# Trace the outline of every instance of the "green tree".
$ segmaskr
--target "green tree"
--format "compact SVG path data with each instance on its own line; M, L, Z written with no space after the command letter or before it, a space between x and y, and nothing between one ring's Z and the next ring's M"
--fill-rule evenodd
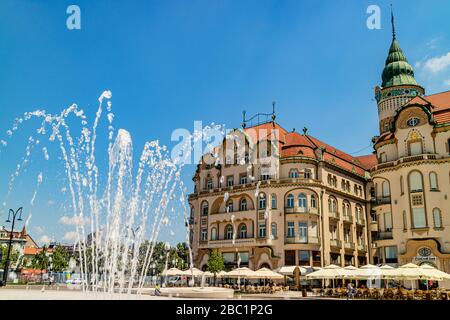
M68 252L67 251L64 247L58 246L52 255L52 263L53 267L52 270L56 272L61 272L66 270L68 266L70 257Z
M31 264L34 269L37 269L41 271L41 280L43 276L42 271L48 269L50 264L49 258L47 254L47 250L46 246L43 246L42 250L33 257L32 262Z
M207 270L210 272L214 273L214 283L216 283L216 277L217 273L224 269L225 265L224 264L224 259L222 254L216 249L214 249L211 253L208 259L207 264Z
M8 245L0 245L1 254L0 269L3 269L4 271L6 261L7 259ZM15 250L13 246L11 247L10 256L10 265L9 263L10 268L15 265L19 257L19 253Z

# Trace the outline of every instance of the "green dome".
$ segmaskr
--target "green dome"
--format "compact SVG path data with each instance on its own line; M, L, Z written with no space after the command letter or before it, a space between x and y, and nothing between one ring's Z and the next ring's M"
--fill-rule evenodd
M386 87L400 85L418 85L414 77L414 73L413 69L407 60L395 36L390 47L389 54L387 58L385 63L385 67L382 73L382 87Z

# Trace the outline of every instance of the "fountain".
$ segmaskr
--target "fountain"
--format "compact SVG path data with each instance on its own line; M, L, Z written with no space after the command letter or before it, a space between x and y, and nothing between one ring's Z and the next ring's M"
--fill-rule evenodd
M76 241L77 263L82 279L81 288L84 293L117 294L121 295L140 294L145 293L146 276L152 263L156 241L162 228L170 223L169 215L178 212L182 213L186 228L186 241L189 245L189 229L186 204L186 190L181 179L181 171L190 152L183 152L183 157L172 159L166 147L160 146L158 141L150 141L145 144L135 169L133 159L133 147L131 134L122 128L116 132L113 124L114 116L112 112L111 91L105 91L99 98L98 108L91 127L83 110L74 104L64 110L59 114L51 114L43 110L27 112L20 118L16 119L11 129L6 132L9 140L28 120L37 119L41 123L35 134L28 138L24 159L17 165L16 170L9 180L6 198L10 196L16 181L29 162L36 149L43 145L41 149L44 160L50 160L49 146L44 145L45 141L57 144L63 164L67 182L62 191L67 193L70 200L70 208L76 222ZM100 121L105 113L104 106L106 101L108 163L102 166L98 162L97 137ZM195 132L182 148L186 150L191 147L191 143L203 138L205 132ZM43 179L43 173L39 172L37 185L30 204L32 208ZM188 297L193 291L196 298L201 294L194 288L183 288L182 297ZM8 141L0 139L0 147L7 147ZM74 128L81 128L78 136L73 135ZM192 269L192 253L189 246L190 265ZM26 225L31 221L31 209ZM211 290L203 289L203 296ZM146 250L134 250L135 246ZM203 131L212 129L206 126ZM70 268L74 267L72 260ZM170 218L182 218L175 216Z

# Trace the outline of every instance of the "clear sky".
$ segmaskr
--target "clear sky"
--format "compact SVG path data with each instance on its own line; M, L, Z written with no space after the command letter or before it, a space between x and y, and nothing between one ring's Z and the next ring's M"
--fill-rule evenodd
M36 200L28 232L38 240L53 239L62 240L72 227L60 224L60 218L71 213L64 209L63 196L50 191L64 176L64 172L55 170L57 157L45 165L35 160L18 180L11 196L5 199L10 175L23 155L27 137L37 126L27 125L10 141L5 134L17 116L40 107L54 113L73 103L78 103L92 117L96 111L98 96L106 89L111 89L116 128L124 128L131 132L136 152L140 150L146 141L156 139L170 146L171 132L178 127L193 130L194 120L224 124L229 128L239 127L243 108L250 114L271 111L271 101L277 101L277 121L287 129L308 127L310 134L349 153L366 154L371 152L370 138L377 134L377 117L373 88L381 83L381 73L391 40L389 3L393 2L398 40L416 72L416 79L430 93L450 90L450 4L446 1L322 1L276 0L124 1L115 0L63 1L1 0L0 8L0 139L6 139L10 145L0 153L0 201L6 201L6 208L23 205L29 213L31 197L36 184L36 173L45 167L46 173L41 191ZM66 28L67 8L72 3L81 8L81 30L70 30ZM381 7L381 30L368 30L366 8L373 3ZM185 240L181 220L172 222L171 228L176 231L175 236L163 235L162 239L174 242ZM192 191L191 177L195 167L190 165L184 173L185 180ZM2 211L0 226L6 218Z

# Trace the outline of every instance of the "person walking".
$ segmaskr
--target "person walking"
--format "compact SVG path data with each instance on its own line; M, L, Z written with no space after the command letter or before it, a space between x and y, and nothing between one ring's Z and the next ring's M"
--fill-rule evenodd
M351 298L352 299L354 298L355 292L356 291L353 287L353 286L352 282L349 282L347 286L347 300Z
M156 284L155 287L154 295L157 296L161 296L161 289L159 284Z

